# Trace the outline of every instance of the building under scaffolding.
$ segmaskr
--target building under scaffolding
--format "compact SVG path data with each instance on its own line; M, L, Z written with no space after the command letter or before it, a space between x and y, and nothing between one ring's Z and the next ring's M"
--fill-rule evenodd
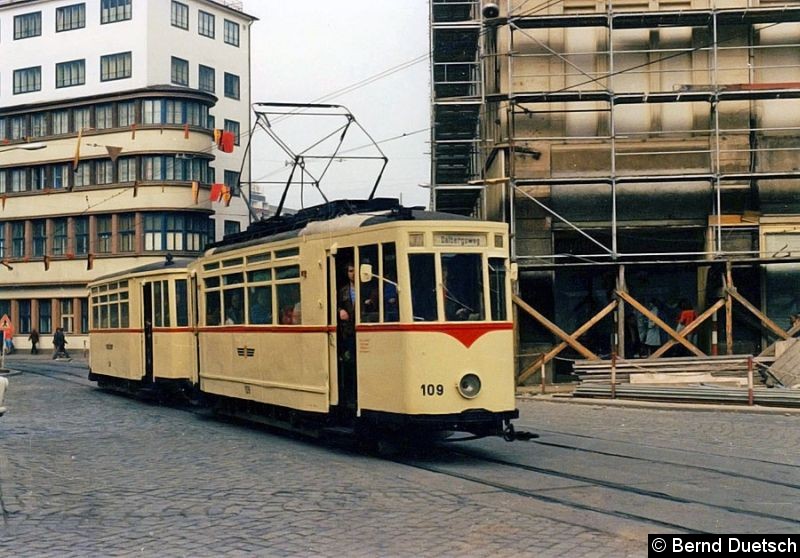
M566 348L588 359L617 352L631 358L641 352L644 331L657 314L665 354L760 353L775 340L796 334L791 319L800 309L800 0L504 0L496 2L431 0L433 157L432 204L436 209L507 221L513 232L512 257L519 263L519 351L523 379ZM691 305L701 317L688 333L675 327L681 306Z

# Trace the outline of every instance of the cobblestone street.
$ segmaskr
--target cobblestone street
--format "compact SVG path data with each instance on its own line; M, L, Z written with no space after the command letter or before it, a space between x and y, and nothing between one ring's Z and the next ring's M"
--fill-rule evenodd
M663 411L521 401L522 424L552 446L488 440L457 446L468 453L463 459L433 455L415 462L395 462L267 431L257 427L207 419L184 410L154 405L101 391L85 380L85 363L79 360L68 363L26 360L12 366L26 371L9 379L8 412L0 421L0 482L3 510L1 553L8 556L614 556L646 555L646 534L680 523L673 506L658 510L656 523L631 513L613 515L597 509L603 502L566 504L553 494L587 491L588 482L577 474L619 480L619 465L597 457L647 434L648 444L627 452L629 457L689 463L691 459L674 455L680 446L703 452L716 443L714 458L700 457L710 466L749 455L773 464L770 474L779 473L786 505L772 504L769 515L754 508L718 530L750 524L753 530L798 530L798 416ZM524 461L541 476L550 470L580 468L569 476L532 478L488 461L474 462L476 453L496 459ZM654 498L641 487L675 476L663 466L652 467L654 479L629 471L631 482L641 482L637 497ZM683 428L679 445L672 429L684 415L695 428ZM701 505L691 505L677 515L708 515ZM684 479L691 482L700 467L690 464ZM759 472L745 463L730 468ZM443 474L441 470L455 467L460 475ZM516 492L505 489L499 482L517 485ZM782 435L770 435L769 423ZM753 429L765 435L752 438ZM743 445L734 441L749 436Z

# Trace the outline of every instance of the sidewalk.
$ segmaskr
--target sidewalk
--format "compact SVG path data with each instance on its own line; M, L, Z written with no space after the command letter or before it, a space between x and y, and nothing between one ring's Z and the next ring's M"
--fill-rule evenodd
M751 406L734 404L695 403L675 402L665 402L644 400L600 398L573 397L568 393L549 393L543 394L518 391L516 397L518 401L559 403L564 404L587 405L599 407L611 407L668 410L682 410L700 412L715 412L748 413L791 416L800 414L800 408L792 407L763 406L755 405Z

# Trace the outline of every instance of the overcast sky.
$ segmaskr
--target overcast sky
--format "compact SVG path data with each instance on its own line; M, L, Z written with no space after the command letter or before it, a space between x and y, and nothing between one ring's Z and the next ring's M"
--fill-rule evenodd
M401 3L381 0L307 0L302 2L263 0L244 0L245 11L258 18L252 29L252 98L254 102L325 102L345 105L381 147L390 160L376 195L402 198L405 205L428 205L428 190L419 186L430 182L429 125L428 0L405 0ZM379 167L376 163L355 163L337 160L322 183L325 194L331 199L367 196ZM253 155L253 180L280 178L286 158L268 144L264 134L257 134ZM331 130L331 123L293 117L283 125L296 127L285 132L296 145L310 145ZM333 98L328 95L386 71L410 63L408 67ZM277 204L282 188L273 185L265 190L269 203ZM348 134L350 148L362 146L370 141L354 132ZM300 207L299 192L295 192L286 203L291 207ZM321 201L305 192L304 205L312 205ZM382 142L387 139L415 132L408 137ZM375 151L359 150L358 154L373 155Z

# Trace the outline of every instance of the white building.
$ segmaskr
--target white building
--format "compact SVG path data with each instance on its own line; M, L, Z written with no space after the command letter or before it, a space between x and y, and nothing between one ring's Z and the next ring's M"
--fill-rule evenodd
M239 184L249 184L250 160L243 158L250 128L250 27L255 19L241 11L241 2L195 0L0 0L0 259L0 316L8 313L16 330L15 345L25 348L30 330L38 329L49 351L48 335L60 324L67 331L73 350L81 348L89 325L84 290L87 282L110 272L163 259L166 254L197 255L209 240L246 227L250 217ZM227 154L214 144L215 128L234 132L237 145ZM229 206L209 200L212 183L229 184L232 194Z

